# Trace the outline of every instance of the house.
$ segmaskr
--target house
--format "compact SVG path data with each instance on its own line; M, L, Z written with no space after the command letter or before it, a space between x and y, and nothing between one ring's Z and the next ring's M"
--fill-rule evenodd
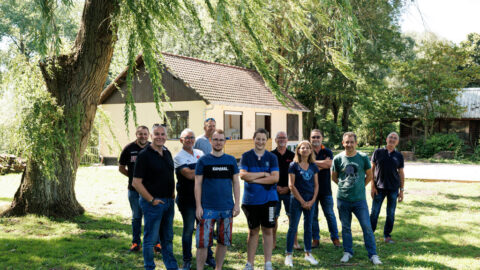
M440 133L456 133L461 138L465 140L467 144L472 145L472 146L478 144L480 137L480 88L465 88L457 98L458 103L466 109L464 113L459 117L444 117L435 119L434 128L435 132ZM407 139L422 136L423 134L421 122L417 119L411 118L402 118L400 125L400 135L401 139Z
M182 130L187 127L193 130L196 136L203 134L203 124L205 119L214 117L218 128L224 129L227 139L225 151L239 158L243 152L253 147L252 135L257 128L265 128L273 137L279 131L286 131L290 142L295 143L303 138L302 129L302 112L308 112L307 108L286 93L285 105L277 100L265 83L260 75L255 71L240 67L223 64L167 53L163 53L162 63L164 67L162 82L171 103L163 103L164 109L170 122L168 140L165 145L175 154L182 148L178 140ZM127 135L124 119L124 111L125 99L122 93L126 93L126 81L127 68L102 92L100 100L100 107L111 117L115 134L119 144L123 146L135 139L135 129L133 121L129 121L129 134ZM136 105L138 124L150 127L155 123L166 123L165 119L161 119L156 111L151 81L145 69L141 55L137 59L137 71L133 84L132 91ZM118 157L121 149L110 149L106 146L106 142L100 142L100 154L104 157ZM276 147L270 139L266 149Z

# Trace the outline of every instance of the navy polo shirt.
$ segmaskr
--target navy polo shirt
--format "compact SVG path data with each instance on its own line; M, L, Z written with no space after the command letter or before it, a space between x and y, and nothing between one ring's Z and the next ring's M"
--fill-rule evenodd
M174 163L170 151L164 146L162 150L163 156L153 149L151 145L147 145L139 154L135 164L134 177L138 178L142 178L142 182L147 191L155 198L172 198L174 191Z
M127 166L128 170L128 179L129 177L128 185L128 189L136 191L135 190L132 185L133 176L134 172L134 168L136 159L140 151L141 151L145 148L140 147L135 141L131 143L125 146L125 147L122 151L120 156L119 163L121 165ZM147 142L148 145L151 142Z
M295 155L291 150L286 149L286 151L282 156L277 149L276 149L271 152L277 156L277 157L279 168L279 181L276 185L283 187L288 187L289 178L288 176L288 172L290 164L293 160Z
M240 169L246 170L248 172L264 172L271 173L274 171L279 171L278 165L278 161L276 156L270 152L265 150L264 154L260 157L258 157L253 148L243 154L240 163ZM243 204L248 205L262 205L272 201L278 201L278 196L276 188L276 184L269 184L269 185L253 183L249 183L245 181L244 185Z
M331 186L331 174L330 169L323 169L318 171L318 181L319 187L317 199L321 196L325 196L332 195ZM316 160L324 160L328 157L331 160L333 160L333 154L331 150L322 145L321 149L317 154L314 150L314 152Z
M400 186L400 177L398 171L399 168L404 168L404 162L403 155L399 151L395 150L389 153L389 151L385 148L381 148L376 150L375 150L372 156L371 161L375 164L374 181L377 189L390 190L397 190Z

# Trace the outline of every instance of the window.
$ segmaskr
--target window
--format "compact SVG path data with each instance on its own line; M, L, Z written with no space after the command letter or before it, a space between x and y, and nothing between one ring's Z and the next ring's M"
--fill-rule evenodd
M299 140L299 116L296 114L287 114L287 132L288 140L296 141Z
M189 112L187 111L168 111L167 113L166 111L166 116L170 122L171 123L164 122L167 123L168 129L168 138L171 139L179 139L182 131L186 128L188 127L188 120Z
M269 134L270 137L272 137L271 130L271 114L269 113L256 113L255 120L255 130L257 130L259 128L263 128L267 130Z
M230 111L225 111L224 114L224 130L226 138L235 140L238 139L242 139L242 126L243 114L242 112Z

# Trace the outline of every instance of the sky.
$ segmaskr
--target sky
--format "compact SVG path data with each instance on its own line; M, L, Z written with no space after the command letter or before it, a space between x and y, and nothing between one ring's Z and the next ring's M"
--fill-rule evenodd
M473 32L480 33L480 0L414 0L413 3L409 3L407 9L403 14L401 24L402 32L420 32L429 31L434 33L441 37L459 44L461 41L465 40L468 34Z

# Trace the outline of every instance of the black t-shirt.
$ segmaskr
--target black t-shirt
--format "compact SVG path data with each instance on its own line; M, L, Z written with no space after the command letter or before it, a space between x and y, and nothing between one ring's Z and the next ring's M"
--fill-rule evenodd
M145 148L140 147L135 141L125 146L121 153L119 161L119 164L122 165L127 166L129 182L128 180L128 189L131 190L135 190L135 189L132 185L133 176L134 172L134 168L136 159L140 151L141 151ZM147 145L151 143L147 142Z
M276 185L283 187L288 187L288 180L289 182L288 175L288 171L290 163L293 161L295 154L291 151L287 149L286 148L286 152L282 155L278 152L277 147L276 149L271 152L276 155L278 160L279 170L279 181Z
M400 186L400 177L397 169L404 168L404 162L403 155L399 152L395 150L390 153L386 148L381 148L374 151L371 160L375 165L374 179L375 185L377 189L390 190L397 190Z
M174 193L174 163L170 152L167 148L163 147L163 157L149 145L145 149L140 152L138 156L135 164L134 177L138 178L142 178L142 182L148 192L155 198L172 198Z
M319 187L317 199L320 197L318 196L323 196L332 195L331 186L331 174L330 169L321 169L318 173L318 181ZM315 158L317 160L324 160L328 157L331 160L333 160L333 154L331 150L322 145L320 150L317 154L314 150Z

